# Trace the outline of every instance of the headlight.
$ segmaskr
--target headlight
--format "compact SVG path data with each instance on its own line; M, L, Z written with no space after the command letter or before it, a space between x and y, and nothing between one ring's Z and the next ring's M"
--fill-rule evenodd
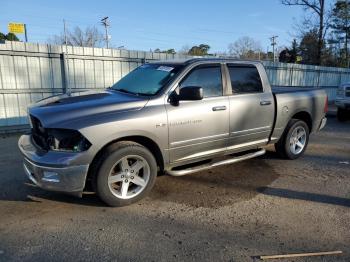
M49 150L58 151L64 151L81 152L87 150L91 145L91 143L83 136L79 132L75 130L65 129L46 129L47 133L47 145L49 149Z

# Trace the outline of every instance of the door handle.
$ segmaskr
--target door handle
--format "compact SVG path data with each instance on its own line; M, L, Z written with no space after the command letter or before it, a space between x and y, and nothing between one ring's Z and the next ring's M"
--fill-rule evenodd
M263 106L270 105L271 103L271 101L260 101L260 105Z
M226 106L215 106L217 107L213 107L212 110L215 111L221 111L226 110Z

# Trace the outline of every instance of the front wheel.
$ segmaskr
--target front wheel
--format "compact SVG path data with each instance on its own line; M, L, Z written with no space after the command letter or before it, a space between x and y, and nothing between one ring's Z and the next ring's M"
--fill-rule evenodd
M157 166L155 158L149 150L141 145L133 142L120 142L111 147L102 158L101 164L97 174L96 185L97 194L104 202L111 206L123 206L131 204L143 198L152 188L155 182L157 174Z
M302 156L305 151L308 144L309 138L309 129L307 125L304 121L296 119L292 119L288 124L282 136L279 141L275 145L276 152L282 157L289 159L296 159Z

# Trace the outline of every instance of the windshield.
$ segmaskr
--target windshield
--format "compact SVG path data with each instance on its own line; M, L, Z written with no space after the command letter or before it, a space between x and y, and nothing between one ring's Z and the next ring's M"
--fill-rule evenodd
M122 92L135 94L140 95L153 95L157 94L160 90L176 76L183 66L182 65L156 64L144 64L131 72L125 76L110 88L114 90Z

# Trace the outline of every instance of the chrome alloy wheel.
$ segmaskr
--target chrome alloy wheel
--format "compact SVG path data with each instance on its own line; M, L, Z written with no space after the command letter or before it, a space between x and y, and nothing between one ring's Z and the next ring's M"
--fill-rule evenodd
M297 126L293 131L290 138L290 149L292 153L296 155L302 152L305 146L306 142L306 130L301 126Z
M109 173L108 180L108 184L109 188L113 195L121 199L130 199L136 196L142 192L145 188L149 181L150 177L150 167L147 161L143 157L136 155L127 155L119 160L112 168Z

